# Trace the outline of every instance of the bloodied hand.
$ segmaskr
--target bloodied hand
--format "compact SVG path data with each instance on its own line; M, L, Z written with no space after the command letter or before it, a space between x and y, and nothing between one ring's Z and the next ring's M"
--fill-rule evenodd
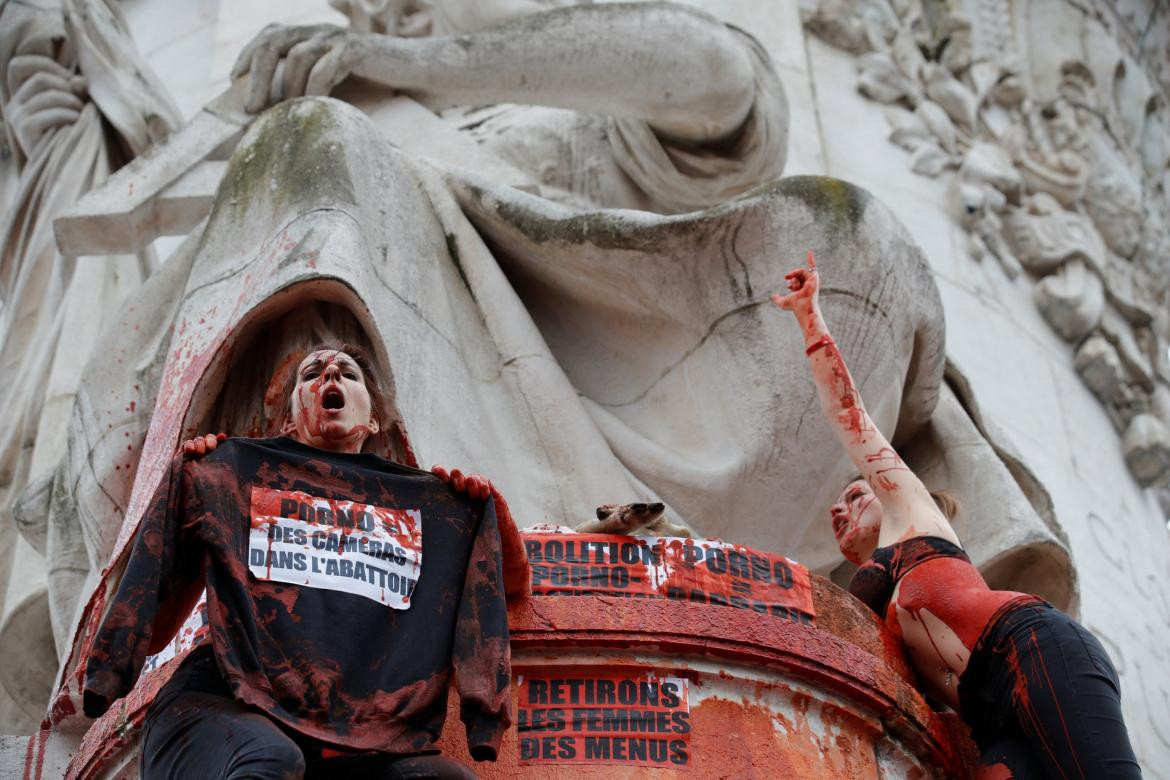
M794 311L810 308L818 304L819 278L813 253L810 249L807 255L807 267L795 269L786 274L785 278L789 292L783 295L778 293L771 295L771 300L782 309Z
M208 434L190 439L186 440L180 445L179 449L183 454L185 458L199 458L215 450L218 444L226 440L226 434L221 432L217 434Z
M528 593L530 589L530 572L527 554L517 526L512 516L506 499L490 480L479 474L464 475L458 468L450 471L441 466L435 464L430 471L457 491L481 500L493 498L501 541L501 549L503 560L505 590L509 597Z

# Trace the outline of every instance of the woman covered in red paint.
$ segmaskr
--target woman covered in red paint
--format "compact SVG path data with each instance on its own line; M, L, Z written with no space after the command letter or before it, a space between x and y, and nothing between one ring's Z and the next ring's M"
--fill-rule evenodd
M981 751L980 777L1039 777L1074 778L1141 777L1121 714L1119 682L1113 666L1099 641L1078 623L1034 595L989 589L976 568L972 565L939 505L870 419L844 361L822 317L818 300L819 278L811 251L807 267L787 273L788 294L771 296L776 305L793 313L802 329L811 368L824 413L862 477L847 485L831 509L833 529L844 557L860 566L848 589L873 609L902 640L920 678L930 693L960 713Z
M374 368L361 350L346 345L313 347L288 381L284 436L264 440L207 436L186 442L140 524L120 585L89 652L84 689L84 712L96 718L133 687L147 655L165 646L206 587L209 638L187 656L146 714L141 744L141 777L299 778L304 777L421 778L475 778L464 764L439 756L435 741L446 717L448 681L459 688L470 753L478 760L493 760L509 720L510 676L505 590L510 583L500 560L520 541L499 493L484 478L423 472L362 451L380 430L384 407Z

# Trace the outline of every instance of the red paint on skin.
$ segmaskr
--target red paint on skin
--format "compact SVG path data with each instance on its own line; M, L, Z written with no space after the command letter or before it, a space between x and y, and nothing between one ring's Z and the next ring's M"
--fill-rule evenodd
M346 370L341 367L341 358L348 358L344 353L332 352L322 359L311 362L306 366L302 362L303 370L314 367L318 370L307 387L301 379L294 390L294 414L298 429L303 426L304 430L302 435L317 440L317 446L322 446L321 441L333 444L327 448L356 452L360 450L361 443L373 432L368 422L358 422L350 426L348 430L338 431L336 426L350 412L345 408L325 408L324 399L327 394L334 392L342 393L347 405L353 400L342 385L342 377ZM311 398L305 397L306 392Z
M840 550L847 558L855 563L859 563L869 556L877 543L880 525L876 527L872 517L866 521L866 515L877 498L862 480L848 485L841 497L831 509L833 531ZM865 485L864 491L856 485Z
M873 463L885 460L890 461L898 465L904 465L903 461L895 450L890 447L882 447L875 453L866 455L866 462Z
M935 558L916 565L898 581L897 605L908 612L926 609L949 627L969 650L973 648L988 623L1006 603L1026 595L1016 592L991 590L974 566L956 558Z

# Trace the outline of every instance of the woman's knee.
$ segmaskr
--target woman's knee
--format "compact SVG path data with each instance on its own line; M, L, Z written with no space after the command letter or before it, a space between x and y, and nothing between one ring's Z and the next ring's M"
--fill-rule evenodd
M290 741L286 743L273 743L263 749L240 753L235 756L225 777L229 780L300 780L304 777L306 765L304 755L296 745Z
M191 777L214 777L299 780L305 773L305 758L296 743L268 718L248 710L232 699L200 692L185 692L171 698L149 714L143 736L140 770L144 780L168 780Z
M262 715L250 714L242 717L240 721L254 721L247 724L252 727L243 730L242 739L233 740L237 744L229 746L234 750L224 776L230 780L298 780L304 777L306 769L306 759L300 747L287 735Z

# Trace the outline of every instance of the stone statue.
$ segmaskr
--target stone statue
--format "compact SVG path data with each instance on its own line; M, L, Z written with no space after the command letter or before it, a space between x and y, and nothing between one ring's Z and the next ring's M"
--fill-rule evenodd
M787 106L783 89L766 53L752 37L694 10L669 4L595 5L517 0L445 0L420 6L398 2L369 3L341 0L334 3L351 17L351 30L330 26L268 28L241 53L233 75L251 77L246 109L256 112L277 98L327 94L347 76L356 76L421 101L525 178L545 198L572 205L639 209L663 213L691 211L727 201L781 174L787 149ZM360 30L399 30L397 35Z
M0 538L4 538L7 594L0 590L0 646L8 659L17 657L8 644L30 631L24 622L44 598L44 572L35 568L47 546L45 518L52 474L65 449L66 429L77 383L97 332L126 295L150 271L148 254L100 255L80 262L57 251L51 226L55 217L128 161L178 127L179 118L166 93L136 53L117 4L103 0L0 1L0 100L15 177L5 198L0 237L0 365L10 378L0 393L6 423L0 431ZM79 589L88 568L80 538L67 541L71 551L57 550L48 567L61 595ZM35 723L41 703L21 693L52 681L13 659L0 680ZM73 605L50 600L49 612L60 633L69 629ZM12 540L12 512L19 499L17 517L23 541Z
M53 523L78 525L95 561L111 560L107 575L118 576L120 554L179 439L198 430L250 435L270 432L274 411L263 389L278 387L288 367L276 359L304 343L335 337L369 347L391 380L392 419L382 450L407 462L449 464L491 475L521 523L571 524L594 507L613 502L662 502L668 522L708 535L785 552L826 571L839 560L824 512L850 473L826 431L805 422L817 401L807 377L790 369L801 360L799 339L767 312L768 294L781 286L786 258L813 248L822 262L825 314L838 330L875 420L900 442L924 426L937 400L943 364L941 308L924 258L889 212L863 192L835 178L778 179L787 135L783 93L767 58L749 37L688 8L638 4L556 9L466 34L415 39L333 29L269 29L243 53L234 114L217 103L220 119L295 93L328 91L349 72L380 85L341 83L337 92L369 113L320 96L284 101L254 120L224 171L208 217L134 299L97 349L118 360L91 363L74 409L69 455L57 474ZM462 133L408 101L385 107L386 87L435 102L531 101L540 107L500 107L470 114ZM100 587L84 610L66 670L76 663L107 592ZM447 24L490 6L434 3L430 25ZM417 29L378 17L366 29ZM414 133L393 134L404 111ZM149 176L149 163L126 175Z

